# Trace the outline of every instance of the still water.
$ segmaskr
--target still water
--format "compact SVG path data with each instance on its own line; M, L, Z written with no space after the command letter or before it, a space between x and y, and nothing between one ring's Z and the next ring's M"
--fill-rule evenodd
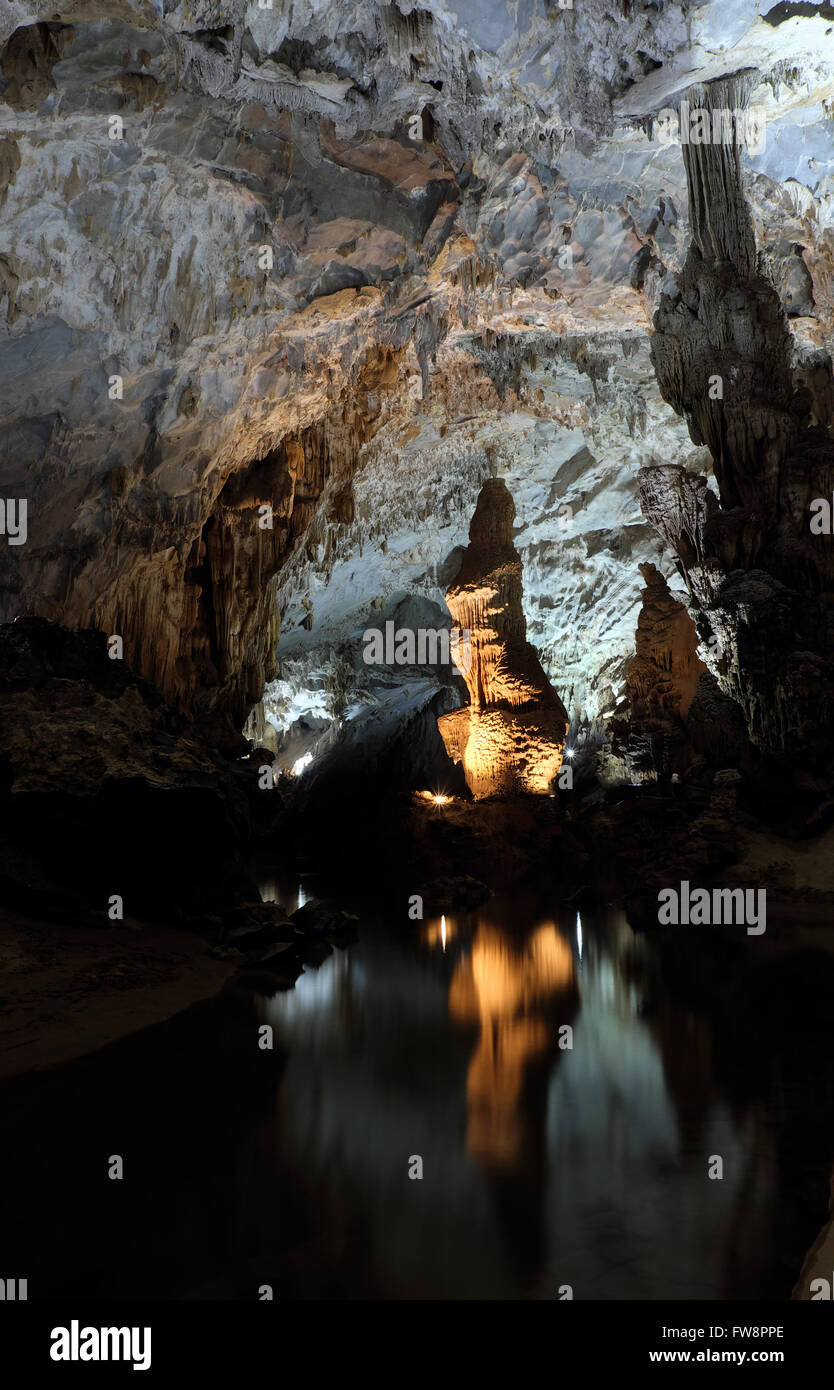
M714 962L671 971L649 939L633 933L621 911L579 914L532 895L493 901L474 913L397 926L363 925L358 943L305 970L294 989L268 997L232 987L217 999L42 1078L21 1078L5 1090L21 1114L18 1151L39 1154L13 1172L15 1198L3 1214L7 1234L44 1293L74 1290L107 1296L253 1298L268 1283L277 1298L559 1299L568 1286L576 1299L787 1298L826 1212L834 1142L834 1049L816 1020L812 981L824 975L826 1020L831 982L814 952L779 958L771 971L734 957L718 982ZM125 1181L104 1181L104 1159L123 1152ZM257 1048L257 1029L266 1022L274 1029L273 1052ZM782 989L802 998L778 1010ZM272 890L292 910L299 898Z
M359 1232L364 1266L375 1288L396 1297L487 1298L556 1298L569 1285L575 1298L698 1298L787 1296L800 1267L782 1264L772 1221L794 1194L779 1189L799 1176L784 1170L778 1132L792 1110L812 1102L806 1077L768 1075L760 1098L734 1088L732 1060L714 1057L715 1036L708 1015L676 1003L664 987L646 938L635 937L622 913L541 915L529 901L491 905L467 920L450 916L416 925L412 933L374 934L261 1006L289 1058L281 1095L282 1152L287 1167L304 1172L323 1195L321 1234L343 1230L344 1245L330 1249L335 1277L351 1266L351 1242ZM408 1178L410 1160L422 1158L422 1179ZM718 1156L724 1177L709 1178ZM830 1152L821 1166L827 1182Z

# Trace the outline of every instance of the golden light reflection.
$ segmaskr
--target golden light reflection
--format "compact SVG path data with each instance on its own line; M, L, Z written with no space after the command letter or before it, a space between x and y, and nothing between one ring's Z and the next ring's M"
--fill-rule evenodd
M543 924L522 943L512 945L500 930L482 923L477 928L470 955L459 959L450 985L449 1002L450 1017L461 1024L479 1023L480 1037L467 1076L468 1129L466 1150L477 1160L492 1168L515 1168L524 1153L524 1116L522 1102L529 1068L558 1047L558 1026L553 1007L561 994L568 1001L576 990L572 952L553 922Z
M431 948L440 945L445 953L448 945L458 937L459 931L458 921L453 917L444 915L438 918L429 919L423 923L420 935L423 944Z

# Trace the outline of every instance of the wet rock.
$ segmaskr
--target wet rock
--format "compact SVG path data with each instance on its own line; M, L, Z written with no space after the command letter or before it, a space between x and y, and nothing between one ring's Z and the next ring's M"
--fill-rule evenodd
M299 942L298 950L303 963L317 969L333 952L333 947L327 939L323 938L315 939L306 938Z
M252 990L256 993L267 997L279 992L293 988L304 968L301 956L291 945L282 945L256 963L243 965L236 978L240 985Z
M299 962L299 952L296 942L282 942L272 946L262 954L258 963L263 968L284 973L288 972L293 962Z
M425 905L434 910L454 908L467 910L475 908L492 896L491 890L480 880L470 875L461 874L439 877L426 884L422 890Z
M224 939L226 944L242 951L266 950L278 943L292 942L295 934L294 924L286 919L281 909L270 904L254 905L247 904L236 909L226 917Z
M292 914L291 921L296 930L306 935L326 936L332 934L339 934L356 929L357 916L341 908L333 901L311 899Z

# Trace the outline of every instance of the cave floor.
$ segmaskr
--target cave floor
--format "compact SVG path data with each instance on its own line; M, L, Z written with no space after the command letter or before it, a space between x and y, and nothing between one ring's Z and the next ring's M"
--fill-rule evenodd
M0 974L4 980L0 1013L0 1078L65 1062L160 1021L217 992L234 968L227 962L209 956L207 942L197 935L161 925L123 921L104 927L87 928L39 921L6 911L0 912Z

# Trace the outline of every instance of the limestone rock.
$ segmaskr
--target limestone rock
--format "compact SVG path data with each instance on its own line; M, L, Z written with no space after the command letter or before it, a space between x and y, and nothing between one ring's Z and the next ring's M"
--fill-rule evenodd
M706 668L697 656L698 638L694 625L684 605L670 593L666 580L651 563L643 563L639 568L645 582L636 636L636 655L629 668L626 683L627 694L635 719L650 718L686 720L701 674Z
M460 635L461 658L471 703L438 719L438 725L450 758L463 764L468 787L475 797L522 792L546 793L561 767L569 724L564 706L545 676L536 651L527 640L522 603L521 560L513 544L512 530L515 511L511 495L502 479L488 479L481 490L470 527L470 541L456 579L447 592L446 601Z
M693 753L687 730L687 720L701 674L707 669L697 656L698 638L694 624L684 605L671 594L664 576L650 562L639 566L645 584L635 640L636 653L628 669L625 686L625 698L628 704L628 728L623 738L617 738L615 752L622 750L634 772L665 776L682 772L691 760Z
M600 718L621 693L639 609L639 561L673 574L671 552L638 509L638 472L647 463L708 473L707 448L686 431L716 447L722 509L732 505L731 452L761 446L775 468L782 438L827 424L831 409L832 160L826 114L834 73L826 19L805 13L765 25L754 5L709 2L692 9L635 0L614 15L605 0L507 7L505 0L427 0L419 6L382 0L217 1L59 0L47 12L32 0L4 0L0 19L0 495L29 501L29 540L0 546L0 621L30 614L123 636L128 662L217 742L233 747L253 706L276 712L283 657L293 660L290 725L314 704L328 652L369 625L371 605L418 593L438 602L485 477L507 476L518 506L528 631L574 718ZM712 155L662 146L652 134L656 113L693 83L742 71L744 96L769 111L768 147L728 177ZM709 378L709 352L736 371L753 409L718 414L693 396ZM768 699L759 679L714 673L760 724ZM802 448L782 486L784 505L819 482ZM766 341L775 366L772 399L742 349ZM708 594L709 626L747 624L744 593L725 610ZM657 338L660 390L649 359L650 324L666 288ZM748 513L737 541L746 570L759 519ZM720 331L708 344L697 329L699 296ZM700 259L675 297L691 233ZM731 660L756 667L758 629ZM755 254L776 288L748 281ZM790 701L778 699L788 742L794 737ZM794 651L822 655L803 635ZM775 689L790 673L767 670ZM756 247L743 224L748 203Z
M694 238L681 276L662 297L656 315L652 354L663 395L687 420L692 440L708 446L714 463L717 493L688 470L664 465L643 471L643 511L674 548L686 577L706 660L722 691L742 708L750 739L764 754L830 758L828 728L834 713L834 549L830 536L811 533L811 503L834 495L834 416L831 412L831 357L806 362L793 340L785 305L759 259L737 145L683 146ZM723 79L692 90L692 102L707 115L719 107L744 108L750 75Z

